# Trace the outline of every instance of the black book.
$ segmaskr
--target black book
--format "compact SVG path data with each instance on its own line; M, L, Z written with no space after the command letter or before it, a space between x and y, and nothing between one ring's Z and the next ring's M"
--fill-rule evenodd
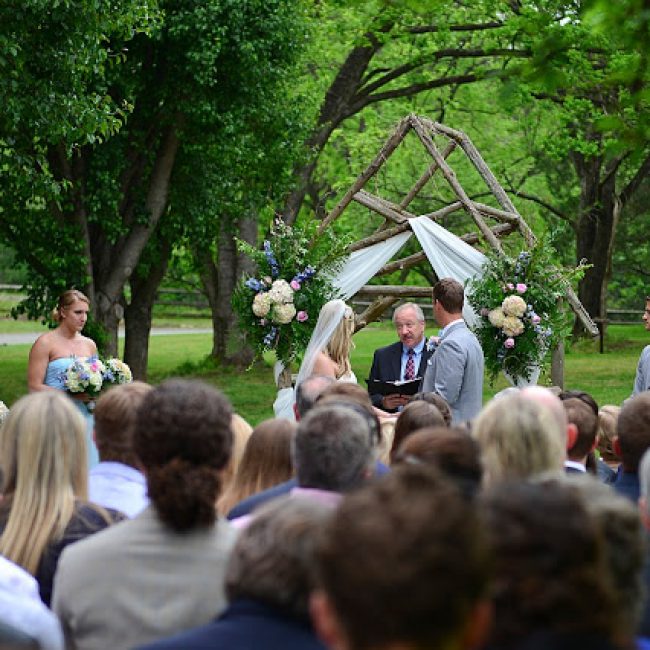
M366 380L368 387L369 394L374 394L389 395L394 394L407 395L411 396L418 392L422 378L417 376L415 379L402 381L398 380L391 381L373 380Z

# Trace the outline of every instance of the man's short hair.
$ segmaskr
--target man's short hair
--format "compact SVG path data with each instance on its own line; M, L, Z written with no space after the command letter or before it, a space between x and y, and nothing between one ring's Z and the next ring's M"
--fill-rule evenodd
M469 615L486 591L489 571L482 530L474 506L462 497L456 486L433 468L421 466L403 466L360 489L344 499L326 528L317 552L316 568L318 585L326 594L352 648L379 648L395 643L411 644L415 647L445 648L465 631Z
M394 325L397 318L401 312L407 309L412 309L415 311L416 317L419 322L425 322L425 317L422 308L417 304L412 302L408 302L399 306L393 311L392 321Z
M462 284L453 278L441 278L434 286L432 292L433 301L439 301L446 312L454 314L462 312L464 304L464 289Z
M633 396L624 404L618 417L617 426L618 442L624 469L629 472L636 472L642 456L650 446L650 390Z
M316 406L299 422L292 446L292 456L299 487L313 488L337 492L344 492L360 484L366 477L372 465L373 435L369 421L355 410L362 408L356 405L339 403L335 405Z
M252 521L241 533L231 555L225 579L226 591L229 601L239 598L257 600L280 610L286 614L303 619L308 619L308 601L312 583L315 549L319 533L332 514L332 509L311 499L296 497L285 497L260 507Z
M593 448L598 434L598 405L590 394L579 391L564 391L559 395L566 412L568 422L575 425L577 429L577 439L567 454L570 459L577 460L584 458Z
M303 418L314 405L323 391L337 381L332 377L320 375L313 375L308 377L296 387L295 395L296 399L296 408L299 416Z
M139 381L134 382L113 387L105 393L98 399L94 414L95 439L101 461L108 461L119 462L134 467L139 463L133 448L133 436L137 412L144 398L153 388L147 384Z

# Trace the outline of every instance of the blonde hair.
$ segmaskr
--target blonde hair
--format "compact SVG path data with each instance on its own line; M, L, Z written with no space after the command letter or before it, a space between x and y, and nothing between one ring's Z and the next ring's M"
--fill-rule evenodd
M354 347L354 343L352 339L355 327L354 314L353 310L347 305L344 314L330 339L327 344L326 349L328 355L338 366L337 378L347 374L351 373L350 352Z
M87 499L87 473L85 423L79 412L65 395L58 391L42 391L25 396L14 405L7 420L0 429L0 464L2 469L4 501L10 506L4 531L0 537L0 553L33 575L37 570L44 551L48 544L61 538L74 513L75 498Z
M240 464L245 451L246 446L253 430L250 424L242 417L234 412L231 419L231 428L233 435L233 444L230 459L222 474L222 486L221 495L216 503L219 511L225 513L220 506L223 500L225 493L230 491L230 488L235 480L238 473Z
M74 289L70 289L61 294L59 297L56 308L52 311L51 316L54 321L58 323L62 320L62 312L76 301L81 301L86 303L90 308L90 300L85 294L78 290Z
M564 438L564 434L550 409L519 394L510 394L489 403L473 423L472 434L478 441L481 447L484 469L484 483L493 484L504 480L527 478L547 471L561 471L566 454Z
M599 409L598 418L598 450L604 462L620 462L620 459L614 451L613 440L617 435L616 431L617 421L622 407L614 405L604 405Z
M251 495L288 480L293 474L290 446L296 427L295 423L287 419L268 419L256 426L247 442L238 470L218 501L217 506L220 513L225 515L238 503Z

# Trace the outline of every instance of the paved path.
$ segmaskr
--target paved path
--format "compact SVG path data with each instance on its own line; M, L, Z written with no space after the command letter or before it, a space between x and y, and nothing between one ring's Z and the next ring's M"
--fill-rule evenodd
M32 333L22 333L4 334L0 333L0 345L8 345L31 344L44 332L36 332ZM152 328L150 336L167 335L192 334L203 334L212 333L212 329L198 328ZM119 336L124 338L124 331L120 330Z

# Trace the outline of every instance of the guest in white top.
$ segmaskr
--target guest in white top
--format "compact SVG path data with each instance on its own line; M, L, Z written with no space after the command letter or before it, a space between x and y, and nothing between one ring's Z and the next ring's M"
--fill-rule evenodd
M40 599L38 584L35 578L19 566L0 556L0 625L6 626L30 637L44 650L63 650L63 636L58 619ZM0 642L3 647L12 647L9 638L4 638L4 643Z
M89 500L100 505L121 511L130 518L135 517L150 504L147 495L146 480L139 468L139 461L133 449L133 434L137 411L146 394L151 391L151 386L142 382L137 381L112 388L98 400L94 414L95 418L95 440L99 453L100 463L89 472Z

